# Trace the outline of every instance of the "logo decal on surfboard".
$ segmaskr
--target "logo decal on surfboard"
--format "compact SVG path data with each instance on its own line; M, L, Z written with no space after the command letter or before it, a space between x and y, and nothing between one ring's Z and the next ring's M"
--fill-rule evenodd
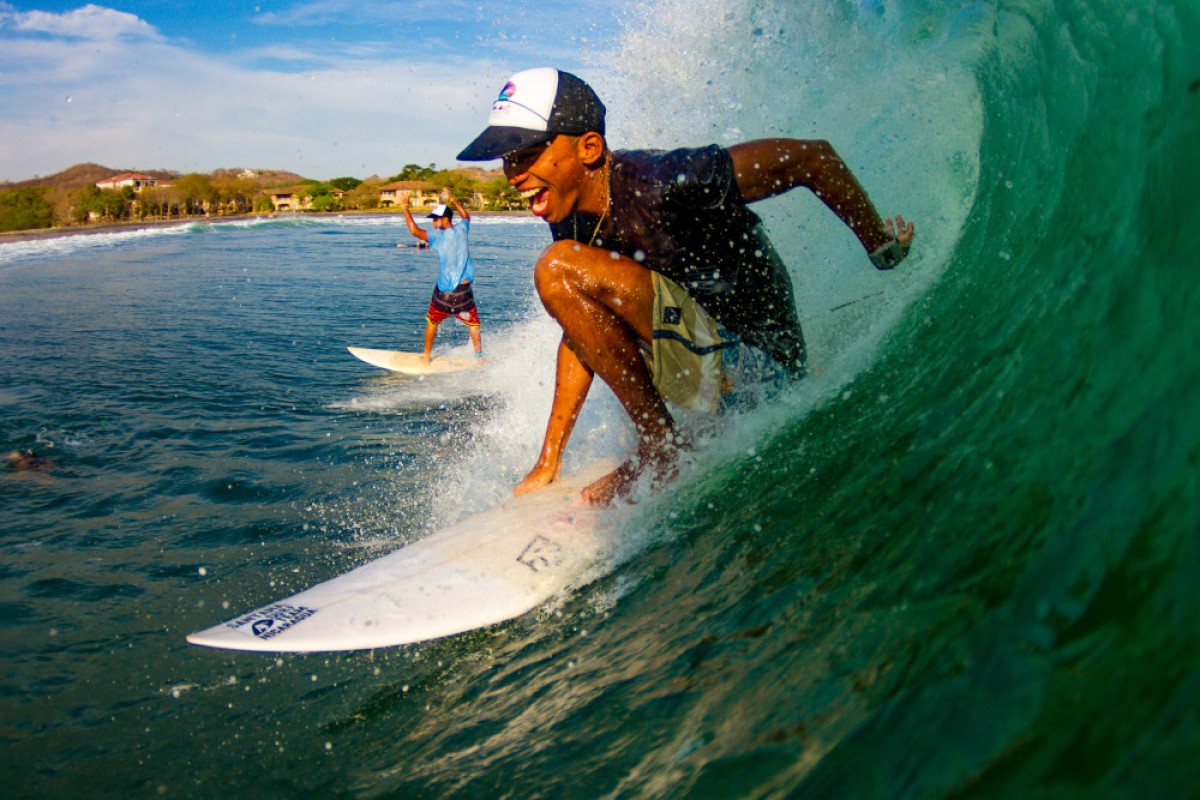
M227 627L263 639L271 639L317 613L316 609L284 604L274 604L227 623Z
M518 556L516 560L528 567L535 572L540 572L544 569L556 566L561 562L561 549L558 544L542 535L536 535Z

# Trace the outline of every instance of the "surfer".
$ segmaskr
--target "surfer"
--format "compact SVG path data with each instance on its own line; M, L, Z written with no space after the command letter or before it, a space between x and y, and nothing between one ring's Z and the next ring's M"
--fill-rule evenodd
M424 339L423 363L430 364L432 348L438 326L450 316L454 316L467 326L476 357L483 357L478 311L473 294L474 269L469 250L470 215L456 199L443 191L443 199L448 200L458 212L461 220L457 225L453 223L454 212L444 203L438 204L428 216L432 221L432 230L428 231L418 226L407 206L404 210L408 231L422 243L429 246L437 253L439 261L439 274L426 316L427 322Z
M9 452L4 460L10 468L17 471L40 472L47 472L52 469L54 463L51 458L41 455L30 449Z
M529 201L532 213L548 221L554 241L540 254L534 269L535 286L546 309L562 328L552 406L538 462L513 491L521 495L554 481L560 471L563 451L595 375L609 385L634 424L638 438L637 455L583 491L586 502L601 506L629 493L647 468L656 486L673 477L680 448L686 446L642 353L650 348L653 361L682 337L698 343L697 331L724 328L768 354L790 377L799 378L805 373L805 351L789 274L748 204L802 186L813 192L853 231L877 269L892 269L907 255L915 229L901 217L882 219L855 177L828 142L778 138L690 149L610 151L605 140L605 107L588 83L551 67L522 71L507 81L491 109L486 130L458 155L460 162L502 159L506 180ZM721 344L681 349L701 372L708 349L719 352Z

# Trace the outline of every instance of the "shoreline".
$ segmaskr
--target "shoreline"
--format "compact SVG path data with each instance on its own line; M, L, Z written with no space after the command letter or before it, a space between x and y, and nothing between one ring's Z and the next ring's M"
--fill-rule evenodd
M77 236L197 224L216 224L263 219L263 220L294 217L311 217L315 218L330 217L361 216L397 217L403 220L403 211L340 211L336 212L306 212L291 214L262 213L212 217L178 218L174 219L109 222L75 226L0 232L0 246L5 244ZM528 213L524 211L473 211L472 216L510 216Z
M251 214L212 218L205 218L127 221L99 223L75 226L0 232L0 245L11 243L60 238L79 235L88 235L197 224L210 224L218 222L232 222L255 219L265 215Z

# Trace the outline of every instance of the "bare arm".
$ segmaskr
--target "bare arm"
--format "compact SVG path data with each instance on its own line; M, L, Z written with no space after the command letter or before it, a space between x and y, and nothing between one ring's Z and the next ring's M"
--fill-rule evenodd
M451 196L450 201L461 219L469 221L470 219L470 215L467 211L456 198L452 197Z
M912 223L905 224L902 217L897 217L895 225L891 219L882 219L859 182L831 145L823 140L764 139L737 144L728 148L734 163L736 180L745 200L753 202L781 194L799 186L808 188L851 229L868 253L874 252L894 238L899 240L903 252L907 253L913 234Z
M423 242L428 243L428 233L417 224L413 218L409 209L406 206L403 210L406 219L406 223L409 231L412 235Z
M548 484L557 478L561 469L563 452L590 388L594 374L568 346L565 339L559 344L556 369L556 379L551 411L547 424L543 445L537 462L532 470L513 490L514 494L524 494Z

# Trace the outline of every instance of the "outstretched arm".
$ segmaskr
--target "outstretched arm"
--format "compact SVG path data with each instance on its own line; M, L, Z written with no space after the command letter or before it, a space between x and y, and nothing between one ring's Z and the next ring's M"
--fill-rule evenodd
M898 215L895 221L881 218L861 185L828 141L821 140L763 139L730 146L729 151L733 159L737 183L747 203L765 199L788 191L798 186L806 187L819 197L854 233L868 253L874 253L895 238L900 244L902 255L907 254L914 232L913 223L907 223Z
M413 218L410 211L407 206L403 209L406 220L406 223L409 231L412 235L423 242L428 243L428 233L417 224Z

